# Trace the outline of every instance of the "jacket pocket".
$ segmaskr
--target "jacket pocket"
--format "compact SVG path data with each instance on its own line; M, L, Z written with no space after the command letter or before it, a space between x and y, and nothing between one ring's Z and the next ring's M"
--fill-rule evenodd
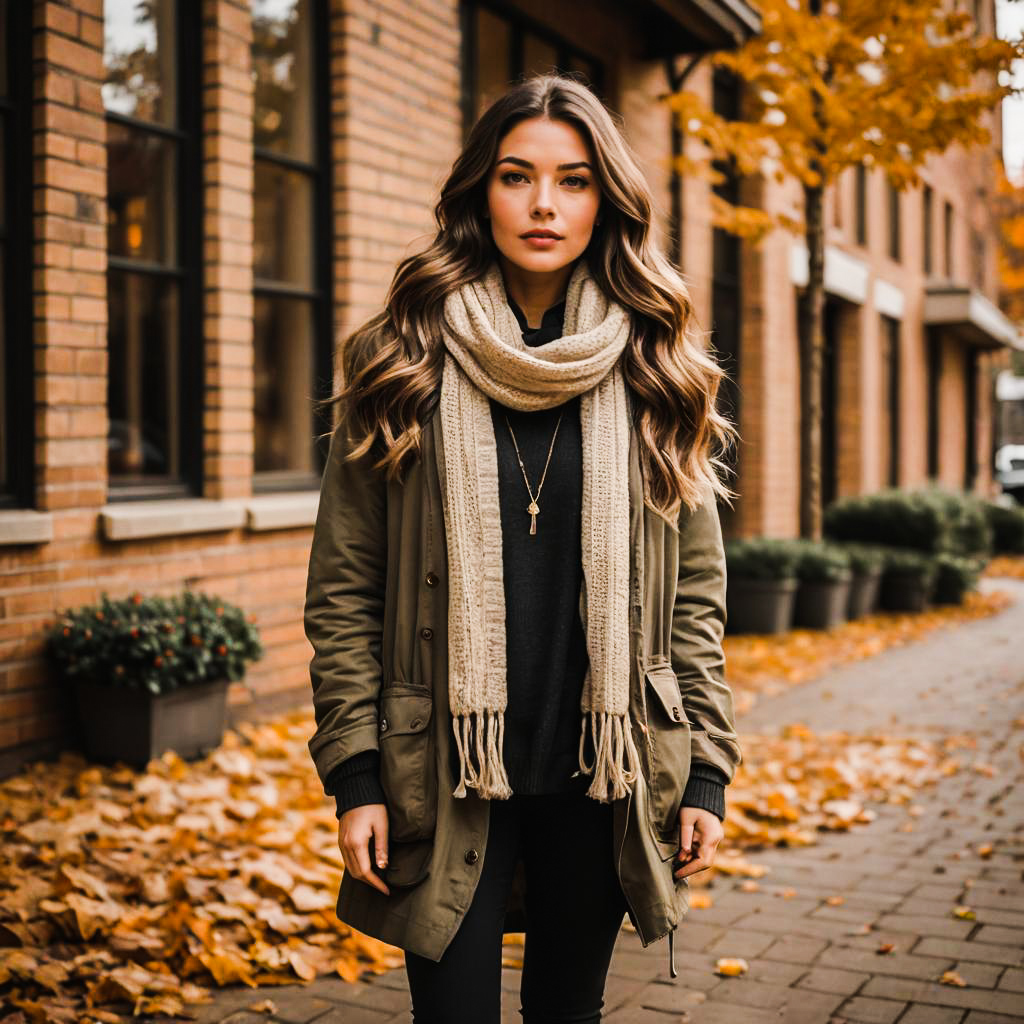
M437 796L437 779L433 730L427 726L431 723L433 702L431 696L421 691L411 691L404 688L386 688L381 695L379 721L379 743L381 784L387 800L389 823L389 839L402 843L428 838L433 834L436 820Z
M648 695L653 698L647 701L649 734L651 747L649 787L650 791L649 813L651 825L657 838L670 842L677 842L679 833L679 811L689 773L691 753L691 730L684 709L675 672L670 664L658 664L647 668L644 672Z

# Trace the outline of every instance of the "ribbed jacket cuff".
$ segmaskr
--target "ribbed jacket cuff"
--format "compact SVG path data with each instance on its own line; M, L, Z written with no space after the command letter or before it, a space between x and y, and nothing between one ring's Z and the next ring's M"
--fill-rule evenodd
M701 808L713 813L722 821L726 816L725 793L728 778L720 769L703 762L692 762L691 771L683 797L682 806Z
M339 819L347 811L360 806L371 804L386 803L385 796L379 780L379 753L374 750L368 750L347 759L332 770L325 783L325 791L330 795L334 795L336 802L336 815Z

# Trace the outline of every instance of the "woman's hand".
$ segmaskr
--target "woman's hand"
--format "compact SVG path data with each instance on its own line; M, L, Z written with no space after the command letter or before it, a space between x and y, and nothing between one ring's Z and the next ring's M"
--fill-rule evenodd
M674 872L674 877L681 878L706 869L712 865L718 845L724 836L724 830L721 822L715 814L702 808L684 807L680 811L680 851L675 862L679 867Z
M370 857L369 844L372 837L378 867L382 869L387 865L388 843L388 825L386 804L369 804L353 808L343 814L339 820L338 844L344 861L346 871L355 878L374 887L386 895L391 894L383 880L374 872Z

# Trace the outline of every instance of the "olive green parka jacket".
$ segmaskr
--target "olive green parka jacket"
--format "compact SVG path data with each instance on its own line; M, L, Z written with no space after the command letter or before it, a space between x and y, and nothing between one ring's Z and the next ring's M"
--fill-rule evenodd
M308 747L322 783L340 762L369 749L378 749L389 820L387 895L344 874L336 906L339 918L361 932L436 961L441 958L471 903L486 854L489 804L473 792L456 800L449 753L452 733L447 684L447 557L442 500L444 444L437 405L422 430L420 457L406 465L404 481L388 481L368 468L367 460L346 463L341 430L334 433L323 478L310 556L304 622L314 652L311 671L316 728ZM704 503L692 513L683 504L677 528L644 504L636 434L630 440L631 656L630 715L643 770L629 797L613 803L613 853L631 921L644 947L674 930L689 908L688 881L673 879L672 861L679 848L679 812L692 758L715 765L731 780L741 760L730 690L724 680L725 562L716 502L709 488ZM506 931L527 930L514 892L506 919Z

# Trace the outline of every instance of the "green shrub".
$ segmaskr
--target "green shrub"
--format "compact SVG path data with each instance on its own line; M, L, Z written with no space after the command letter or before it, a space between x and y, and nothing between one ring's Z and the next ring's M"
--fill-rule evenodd
M993 538L983 500L976 495L962 492L953 492L937 486L932 486L921 492L926 499L934 503L945 523L944 541L934 552L945 552L969 557L991 554Z
M851 571L856 575L867 575L884 569L886 558L886 552L881 547L851 541L838 545L849 555Z
M946 552L963 555L981 555L991 551L992 532L982 501L974 495L952 492L934 486L912 491L891 488L871 494L842 498L829 505L824 512L824 525L827 536L837 541L858 542L906 548L932 553Z
M916 577L929 584L933 582L938 569L936 557L912 549L895 547L887 547L885 551L885 570L886 575Z
M984 510L993 535L993 552L1000 554L1024 554L1024 508L1015 502L1011 506L989 501L984 503Z
M210 680L243 678L246 662L258 660L264 652L255 626L248 621L240 608L216 597L189 591L171 598L133 596L113 601L104 593L100 603L65 611L47 635L46 648L48 658L66 679L147 690L155 695Z
M732 578L774 580L796 578L797 553L791 540L768 538L752 538L743 540L733 540L726 542L725 549L728 575Z
M889 489L872 494L853 496L839 499L828 506L824 513L825 532L832 539L839 541L854 541L932 551L940 549L944 542L946 526L939 508L920 494L896 489Z
M852 576L850 555L840 546L826 542L798 539L791 542L797 557L796 568L797 575L801 580L811 582L828 582L849 580Z
M935 558L937 569L933 597L933 601L938 604L960 604L967 593L976 589L982 566L977 560L949 554L940 554Z

